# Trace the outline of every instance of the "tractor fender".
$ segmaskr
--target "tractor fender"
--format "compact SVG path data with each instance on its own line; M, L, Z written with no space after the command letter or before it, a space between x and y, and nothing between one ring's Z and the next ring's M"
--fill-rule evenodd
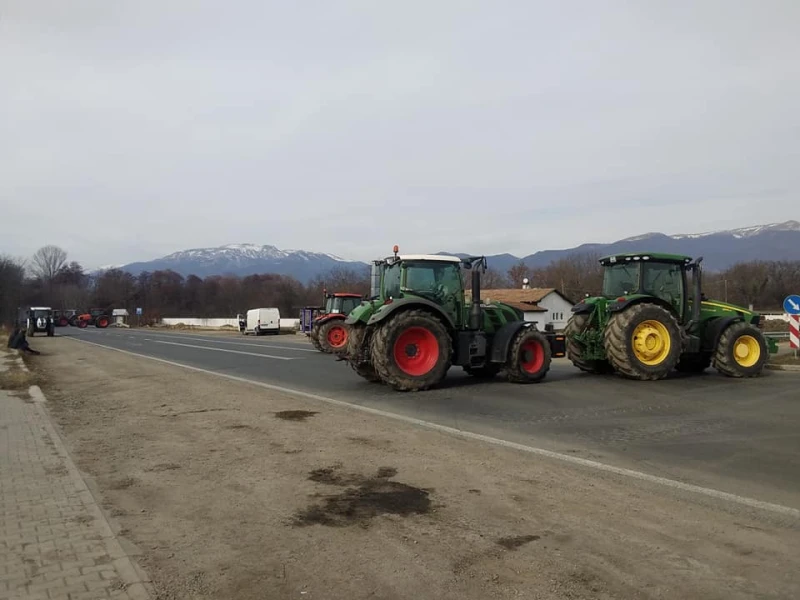
M703 349L711 351L715 350L722 334L731 324L745 320L742 316L732 316L730 317L723 317L717 318L712 321L706 326L703 337Z
M511 343L516 334L522 329L535 326L533 322L525 321L512 321L502 325L494 335L491 344L491 349L489 355L489 361L496 363L505 363Z
M675 314L675 308L667 302L655 296L647 296L643 295L629 298L621 302L608 302L608 311L612 313L621 311L633 305L644 303L649 303L657 305L669 311L670 313Z
M347 315L339 313L331 313L320 317L314 320L314 326L320 326L327 322L331 320L346 320Z
M438 304L423 298L413 298L401 299L393 300L391 303L385 304L376 312L371 316L367 323L368 326L374 325L382 321L399 310L414 308L424 308L428 309L442 319L446 326L452 329L456 326L453 318L444 311Z
M572 307L571 312L575 314L586 314L590 313L595 309L595 305L592 303L581 302Z

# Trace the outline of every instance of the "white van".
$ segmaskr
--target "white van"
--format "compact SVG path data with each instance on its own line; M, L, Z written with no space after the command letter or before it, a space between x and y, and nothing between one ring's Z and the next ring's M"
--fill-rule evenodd
M270 332L276 334L280 333L280 316L279 309L275 308L256 308L247 311L246 328L241 332L245 335L249 333L260 335Z

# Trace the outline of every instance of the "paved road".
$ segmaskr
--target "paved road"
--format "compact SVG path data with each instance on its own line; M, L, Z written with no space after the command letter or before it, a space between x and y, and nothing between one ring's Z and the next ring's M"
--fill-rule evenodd
M564 359L556 360L544 383L528 386L512 385L500 379L487 383L478 383L454 368L442 388L415 394L401 393L361 380L348 366L329 355L318 353L300 336L258 337L182 334L148 330L88 329L62 328L57 334L218 372L313 393L510 441L526 444L794 508L800 508L800 375L783 372L769 372L755 381L723 378L711 370L699 377L676 376L659 382L639 382L582 374ZM32 346L46 351L47 340L34 338Z

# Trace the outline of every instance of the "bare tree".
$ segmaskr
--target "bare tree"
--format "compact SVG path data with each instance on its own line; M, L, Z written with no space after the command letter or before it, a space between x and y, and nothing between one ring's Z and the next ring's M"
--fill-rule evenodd
M31 268L33 274L49 287L55 278L64 267L66 263L67 253L59 247L54 245L47 245L36 251L31 260L32 265Z

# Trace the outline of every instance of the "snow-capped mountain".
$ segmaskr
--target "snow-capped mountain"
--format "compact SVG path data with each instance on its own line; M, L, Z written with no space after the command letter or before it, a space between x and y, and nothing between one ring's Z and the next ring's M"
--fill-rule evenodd
M735 229L700 233L668 235L654 232L631 237L608 244L586 244L569 249L537 252L523 258L524 262L532 267L545 266L555 260L577 253L608 254L623 252L662 252L688 255L694 257L703 256L706 270L722 270L740 262L759 260L800 260L800 222L792 220L784 222Z
M800 260L800 221L786 222L704 233L667 235L662 233L648 233L605 244L591 243L568 249L540 251L522 258L509 254L501 254L487 257L490 267L504 272L522 260L531 268L544 267L554 261L579 253L601 255L622 252L664 252L704 257L704 265L709 270L722 270L736 263L757 260ZM331 254L298 250L282 250L270 245L242 244L230 244L213 248L200 248L181 251L152 261L132 263L122 266L123 270L136 274L140 272L171 269L185 276L192 274L202 277L221 274L244 275L266 273L290 275L304 283L337 267L366 271L369 266L365 262L348 261ZM428 252L436 249L421 248L419 252ZM441 252L465 256L469 254Z
M245 275L267 273L290 275L301 281L307 281L318 275L326 273L335 267L358 269L367 268L364 263L349 261L331 254L310 252L303 250L282 250L270 245L242 244L230 244L218 247L190 249L176 252L152 261L131 263L123 266L123 270L136 274L143 271L172 270L186 276L192 274L201 277L219 274Z

